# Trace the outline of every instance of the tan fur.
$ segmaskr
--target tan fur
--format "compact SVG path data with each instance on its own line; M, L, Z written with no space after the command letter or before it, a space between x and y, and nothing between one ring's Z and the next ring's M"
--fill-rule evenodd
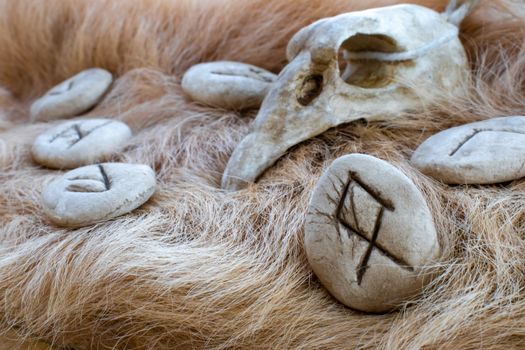
M485 0L461 28L474 73L473 81L465 86L468 98L443 95L447 102L395 121L365 125L359 122L339 127L294 148L264 176L258 184L236 194L218 190L221 174L235 145L247 131L255 111L239 113L204 107L189 101L180 89L181 75L194 63L222 59L243 61L278 72L285 63L285 46L293 33L313 20L347 11L388 4L397 1L323 0L4 0L0 2L0 83L13 93L14 98L0 93L0 274L0 329L78 349L102 348L131 349L342 349L381 348L506 349L522 347L525 340L525 182L519 181L497 186L445 186L420 174L407 163L412 151L427 137L441 129L479 119L525 112L525 9L521 0ZM434 214L444 254L437 280L400 312L386 315L365 315L341 306L323 289L307 264L303 246L303 229L306 207L317 179L334 158L350 152L364 152L391 161L405 171L423 191ZM83 69L96 66L111 70L118 78L111 91L89 115L116 118L128 122L137 134L117 160L150 164L158 173L158 190L150 202L130 215L79 230L64 230L51 225L43 215L38 198L43 185L61 173L41 168L31 161L29 149L34 136L49 126L28 123L28 105L49 87ZM419 2L443 10L447 4L445 0Z

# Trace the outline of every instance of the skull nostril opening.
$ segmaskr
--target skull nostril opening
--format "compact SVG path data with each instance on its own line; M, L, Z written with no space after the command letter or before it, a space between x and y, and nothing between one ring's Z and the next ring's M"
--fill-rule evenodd
M378 88L386 86L392 81L396 67L396 62L383 61L376 59L360 59L354 60L349 58L350 53L361 53L365 52L384 53L391 53L401 51L397 45L395 40L385 35L379 34L357 34L345 40L341 46L338 54L340 75L343 80L348 84L364 88Z
M307 76L304 80L298 92L297 97L298 102L302 105L305 106L309 105L311 102L321 94L323 85L323 76L319 74L314 74L316 75Z

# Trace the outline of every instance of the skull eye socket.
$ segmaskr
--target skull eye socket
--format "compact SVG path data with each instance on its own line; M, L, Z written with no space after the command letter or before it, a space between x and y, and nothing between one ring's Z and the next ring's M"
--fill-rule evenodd
M339 52L339 66L341 78L347 83L351 85L363 88L379 88L385 86L392 82L397 63L372 59L350 59L347 57L349 53L360 53L364 52L385 53L401 52L393 38L380 34L357 34L345 40L341 46Z
M320 95L322 91L323 81L323 76L319 74L315 74L306 77L303 81L301 86L297 94L297 99L300 104L304 106L308 105L316 98Z

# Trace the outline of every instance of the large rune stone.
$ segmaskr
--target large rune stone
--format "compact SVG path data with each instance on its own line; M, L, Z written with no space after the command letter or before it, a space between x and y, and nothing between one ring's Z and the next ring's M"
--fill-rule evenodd
M56 224L61 226L80 227L106 220L128 213L144 204L154 194L156 181L154 172L148 165L117 163L103 163L105 164L92 165L78 168L67 173L50 183L44 190L42 195L43 201L43 208L48 217Z
M216 107L238 109L259 107L277 77L275 74L258 67L251 65L237 62L225 61L218 61L216 62L204 63L196 65L189 69L185 74L182 81L182 88L193 100Z
M424 198L421 193L407 177L391 164L370 156L359 154L352 154L337 159L322 176L315 190L309 207L305 229L305 246L308 259L316 275L333 296L348 307L367 312L383 312L391 310L419 292L429 279L428 267L438 258L440 250L432 216Z
M497 118L464 125L443 131L429 138L418 147L411 158L412 164L425 174L449 184L491 184L513 180L525 177L525 117L521 116Z
M33 145L32 150L33 159L38 163L50 168L63 169L69 169L106 160L111 155L121 150L124 145L132 137L132 130L124 123L119 121L108 119L80 119L63 123L49 130L37 137Z
M105 70L98 68L94 68L83 71L78 74L54 87L32 104L30 111L30 116L32 121L46 121L73 117L85 112L96 105L107 91L113 81L112 74Z

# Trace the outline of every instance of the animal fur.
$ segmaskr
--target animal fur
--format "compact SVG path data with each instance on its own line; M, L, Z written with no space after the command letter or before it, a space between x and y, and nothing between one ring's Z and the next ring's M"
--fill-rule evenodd
M299 28L321 18L353 10L392 4L397 1L341 0L0 0L0 84L7 90L0 92L0 328L3 332L16 331L21 338L39 338L56 346L78 349L422 349L511 349L525 346L525 182L521 180L494 186L446 186L422 175L407 162L417 145L437 131L468 122L499 116L524 114L525 105L525 6L521 0L486 0L462 23L462 37L469 55L474 79L464 86L466 97L443 95L445 102L394 121L364 124L359 122L338 127L294 148L262 177L261 182L235 194L219 190L221 174L234 147L247 132L256 111L236 112L205 107L190 101L179 88L182 74L195 63L223 59L252 63L278 73L285 64L285 44ZM326 292L311 271L304 253L303 230L306 208L313 189L323 170L337 157L352 152L367 153L392 162L411 177L424 194L433 213L444 253L436 280L398 312L382 315L361 314L341 305ZM34 165L29 154L31 142L48 124L28 122L29 103L53 85L88 67L105 67L118 77L110 93L88 115L119 119L129 124L137 134L122 153L112 160L150 164L158 173L158 189L151 201L128 216L76 230L56 228L43 215L39 199L42 187L61 173ZM420 1L424 4L443 11L447 0Z

